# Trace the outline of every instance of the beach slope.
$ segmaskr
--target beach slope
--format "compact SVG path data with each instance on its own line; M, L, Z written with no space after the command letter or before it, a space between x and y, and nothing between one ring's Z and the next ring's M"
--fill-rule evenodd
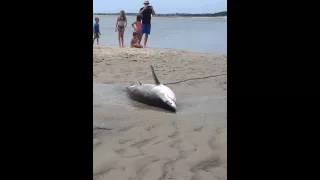
M206 53L182 50L149 48L145 49L140 49L99 46L93 46L93 160L93 179L142 180L163 180L167 179L202 180L227 180L227 121L226 117L227 95L227 53ZM135 82L148 83L154 83L150 67L151 63L154 68L160 82L171 88L176 95L178 108L177 113L170 113L163 110L131 101L126 95L125 87Z

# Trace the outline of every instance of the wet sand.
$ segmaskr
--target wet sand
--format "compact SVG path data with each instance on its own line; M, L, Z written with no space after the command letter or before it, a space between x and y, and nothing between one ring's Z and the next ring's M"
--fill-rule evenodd
M93 179L142 180L163 180L167 179L202 180L227 179L227 121L226 117L227 97L227 53L206 53L169 49L140 49L94 46L93 51L93 99L93 175ZM158 79L172 89L176 96L178 109L176 114L157 108L149 106L132 101L126 96L125 87L135 82L148 83L154 83L150 68L150 63L154 66Z

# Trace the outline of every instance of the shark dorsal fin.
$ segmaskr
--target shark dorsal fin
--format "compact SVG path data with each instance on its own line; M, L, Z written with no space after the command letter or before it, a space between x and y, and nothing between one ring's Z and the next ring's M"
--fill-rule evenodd
M152 72L153 77L156 85L159 85L160 83L154 71L154 69L152 65L150 65Z

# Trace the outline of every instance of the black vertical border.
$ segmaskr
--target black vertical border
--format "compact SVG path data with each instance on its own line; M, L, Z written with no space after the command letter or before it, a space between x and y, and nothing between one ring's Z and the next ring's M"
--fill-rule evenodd
M2 54L6 60L2 62L3 84L2 113L3 125L3 143L8 148L3 148L3 156L2 161L6 166L5 177L16 178L49 179L90 179L92 175L92 131L91 127L92 121L92 70L92 29L93 1L82 1L70 0L68 1L35 1L7 2L3 9L2 21L5 25L2 41Z

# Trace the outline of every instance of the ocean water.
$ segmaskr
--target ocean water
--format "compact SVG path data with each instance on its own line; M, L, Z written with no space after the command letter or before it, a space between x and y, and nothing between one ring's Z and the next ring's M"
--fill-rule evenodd
M179 17L175 18L165 17L158 17L154 16L151 21L152 26L151 29L151 33L148 39L147 46L157 48L171 48L193 50L207 52L227 52L227 18L215 18L199 17L195 18L187 17ZM100 31L102 35L99 40L101 45L118 45L118 34L114 31L116 22L116 16L106 15L93 15L93 23L95 17L100 17ZM125 31L124 38L124 45L128 47L134 30L131 25L137 18L133 16L128 16L128 25ZM143 36L142 43L143 44L144 37Z

